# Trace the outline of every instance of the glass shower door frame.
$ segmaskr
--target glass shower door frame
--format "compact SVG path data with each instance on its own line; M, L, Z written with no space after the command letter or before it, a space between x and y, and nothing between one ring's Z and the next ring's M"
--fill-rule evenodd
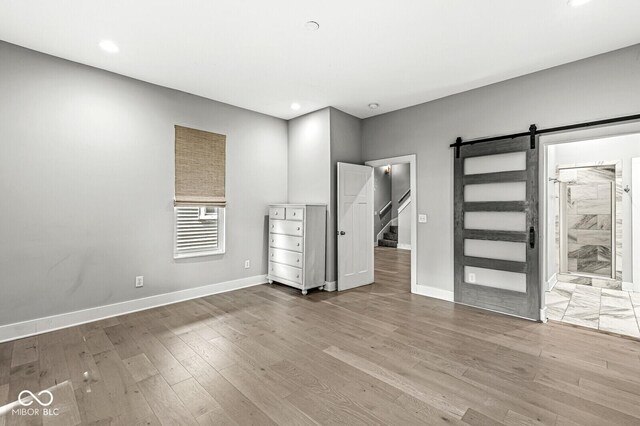
M616 279L616 190L616 180L610 182L611 188L611 228L610 232L611 242L611 273L609 276L569 271L568 262L568 240L567 217L566 207L567 205L567 182L558 181L559 185L559 197L558 201L559 219L559 250L560 254L559 258L559 273L568 275L581 276L592 278L605 278ZM583 167L561 167L562 170L584 168L597 166L585 166Z

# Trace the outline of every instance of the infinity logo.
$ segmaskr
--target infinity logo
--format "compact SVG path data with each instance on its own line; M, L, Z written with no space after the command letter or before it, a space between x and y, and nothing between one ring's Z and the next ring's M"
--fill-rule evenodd
M52 404L53 400L53 396L51 392L47 390L43 390L38 392L37 396L29 390L24 390L19 393L18 397L18 401L21 405L26 406L30 406L34 401L27 399L25 403L23 400L23 395L28 395L36 401L42 406L47 407ZM49 401L45 403L37 397L42 395L49 395Z

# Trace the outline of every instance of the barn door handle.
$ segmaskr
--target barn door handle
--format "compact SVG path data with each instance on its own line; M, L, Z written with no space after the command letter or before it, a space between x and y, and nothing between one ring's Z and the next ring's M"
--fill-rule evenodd
M529 242L530 248L535 248L535 229L532 225L529 229Z

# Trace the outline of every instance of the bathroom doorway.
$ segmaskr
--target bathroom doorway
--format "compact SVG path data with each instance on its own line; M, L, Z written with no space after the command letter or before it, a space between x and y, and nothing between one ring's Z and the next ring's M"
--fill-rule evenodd
M543 273L546 280L545 307L547 319L587 328L640 338L640 293L634 291L632 245L633 233L640 233L640 225L632 226L632 211L636 207L631 194L632 164L640 155L640 133L629 132L625 134L581 137L577 133L574 138L569 135L558 136L554 142L544 141L544 206L544 264Z

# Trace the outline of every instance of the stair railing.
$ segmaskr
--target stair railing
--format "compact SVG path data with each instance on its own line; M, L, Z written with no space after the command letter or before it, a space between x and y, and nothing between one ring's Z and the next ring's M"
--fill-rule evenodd
M405 192L400 198L398 201L398 205L402 204L403 201L409 196L411 192L411 188L410 188L405 191Z
M398 208L398 215L400 215L404 209L411 204L411 198L406 198L404 202Z
M385 216L388 213L392 206L392 201L389 201L379 212L379 217L381 218Z

